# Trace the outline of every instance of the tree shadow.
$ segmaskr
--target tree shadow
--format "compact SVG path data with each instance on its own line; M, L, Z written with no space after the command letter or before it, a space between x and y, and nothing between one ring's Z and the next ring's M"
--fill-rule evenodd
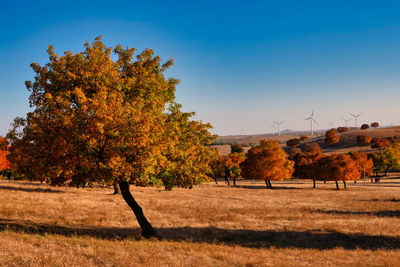
M158 228L157 231L163 240L180 242L182 241L199 243L222 244L254 248L268 248L272 247L279 248L320 249L324 249L343 248L349 250L360 248L361 249L371 250L384 249L389 250L400 249L400 239L394 237L378 235L366 235L361 233L347 234L336 232L322 232L319 230L300 232L301 231L276 231L272 230L264 231L247 230L239 229L224 229L212 227L201 228L189 227L180 227L176 228ZM0 219L0 231L8 230L15 231L19 231L32 234L54 234L68 236L88 236L105 239L114 240L126 239L131 238L140 239L140 229L136 228L75 228L71 227L40 224L29 221L18 221L14 220Z
M265 185L237 185L234 187L238 188L249 189L267 189L266 187ZM300 189L302 188L294 187L279 186L272 184L272 189L268 189L269 190L287 190Z
M49 193L64 193L64 191L60 190L45 188L26 188L20 187L6 186L0 185L0 190L10 190L15 191L32 192Z
M369 211L350 211L332 210L312 210L311 212L328 214L345 215L363 215L381 217L393 217L400 218L400 211L394 210L396 211L391 210L381 211L367 212Z

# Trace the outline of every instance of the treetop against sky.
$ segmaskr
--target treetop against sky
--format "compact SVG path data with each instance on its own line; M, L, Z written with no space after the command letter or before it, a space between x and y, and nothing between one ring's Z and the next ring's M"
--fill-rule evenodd
M398 113L400 56L400 19L398 15L400 1L338 1L333 2L309 1L305 3L294 1L281 2L275 1L203 1L196 3L181 1L155 1L147 3L137 1L113 1L112 5L105 1L70 1L66 4L61 1L22 1L2 3L0 22L5 26L0 29L0 136L6 133L13 118L28 113L28 93L23 82L33 79L34 74L30 67L31 62L46 63L46 49L51 43L57 54L69 49L73 52L82 51L84 39L90 41L102 34L105 45L115 47L119 42L122 46L136 47L140 51L150 47L165 60L174 59L174 65L165 75L181 80L176 92L177 101L182 103L185 111L197 111L196 118L215 125L214 133L222 134L247 134L271 132L272 120L286 120L281 129L309 130L309 124L302 120L309 116L314 107L318 128L328 128L345 124L340 117L350 118L349 113L365 113L359 118L358 125L378 121L382 125L399 125Z

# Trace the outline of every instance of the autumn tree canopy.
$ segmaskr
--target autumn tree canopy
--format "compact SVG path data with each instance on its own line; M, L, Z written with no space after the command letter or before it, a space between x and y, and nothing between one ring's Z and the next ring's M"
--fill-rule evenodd
M240 153L244 152L242 145L241 145L237 143L233 144L231 146L231 153Z
M10 164L6 157L7 157L9 148L8 147L8 143L6 139L0 136L0 172L1 172L10 168Z
M364 129L368 129L371 127L367 124L362 124L361 129L366 130Z
M388 147L390 145L390 141L388 139L384 138L376 137L371 140L371 148L377 148L382 149Z
M344 186L346 187L345 181L350 180L357 180L361 178L358 168L357 164L349 155L345 154L332 154L326 157L322 157L318 162L319 172L319 177L325 180L332 181L336 181L336 186L338 190L339 188L338 181L343 181Z
M360 178L364 177L365 174L365 176L369 176L373 175L373 165L374 167L373 160L370 158L368 158L367 154L362 152L349 152L350 156L355 162L357 166L358 170L360 174Z
M380 126L378 122L372 122L371 125L371 127L375 128L375 129Z
M338 135L336 134L338 133L336 129L331 129L326 132L325 143L332 145L330 144L334 144L339 142L339 140L340 140Z
M36 63L30 64L36 76L33 81L25 82L30 94L29 101L32 111L27 114L26 118L17 118L7 136L11 143L9 159L18 171L30 179L45 180L53 185L68 184L75 186L84 186L90 182L95 182L111 184L116 182L120 184L122 196L135 214L142 229L142 235L149 237L157 234L145 217L142 210L129 191L129 184L145 186L163 184L169 187L175 186L190 187L207 179L209 163L215 152L205 146L213 141L213 137L208 130L211 126L192 119L193 113L181 112L180 105L175 103L175 88L179 81L173 78L165 79L164 72L173 64L172 59L163 63L160 57L155 55L151 49L147 49L135 56L136 49L118 45L114 48L105 46L99 37L91 44L86 42L84 51L75 54L67 50L62 57L56 54L52 46L48 48L49 63L43 66Z
M259 146L254 147L249 150L246 155L246 159L239 165L242 169L242 176L246 178L255 179L260 179L265 181L267 188L272 188L270 181L273 180L282 180L290 178L293 171L294 162L290 160L286 159L286 154L277 141L273 140L261 140Z
M368 135L358 135L357 138L357 144L364 145L371 143L372 138Z
M317 143L307 143L303 148L302 153L297 154L294 158L295 163L294 168L295 170L293 176L300 179L309 179L313 180L313 189L316 185L315 181L319 178L319 167L318 163L320 158L323 157L322 151Z

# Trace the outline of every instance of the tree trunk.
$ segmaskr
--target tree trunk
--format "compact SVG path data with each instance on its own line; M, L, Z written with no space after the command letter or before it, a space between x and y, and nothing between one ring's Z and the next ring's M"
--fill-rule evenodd
M268 180L270 190L271 188L272 190L272 186L270 180Z
M225 177L225 181L228 186L230 185L228 177Z
M120 186L119 186L118 182L116 182L113 184L114 192L113 194L116 195L121 194Z
M385 170L384 176L387 176L387 173L391 167L392 166L387 166L387 168Z
M343 180L344 188L345 189L347 189L345 180Z
M157 237L157 233L156 232L152 226L148 221L144 215L142 209L132 196L129 189L129 183L126 181L120 181L119 184L120 189L123 197L126 202L132 210L133 211L142 230L142 234L145 238L156 237Z
M216 185L217 183L217 178L214 178L215 182Z
M326 184L326 182L328 181L324 180L324 184Z
M336 183L336 189L339 190L339 186L337 180Z
M313 188L316 188L316 182L314 178L313 181Z
M269 189L269 185L267 180L265 180L266 185L266 189Z
M236 186L236 178L234 176L233 181L233 185Z

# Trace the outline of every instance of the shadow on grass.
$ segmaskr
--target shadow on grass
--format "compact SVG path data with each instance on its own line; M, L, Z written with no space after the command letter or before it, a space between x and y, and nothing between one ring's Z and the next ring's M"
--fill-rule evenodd
M163 240L180 242L182 241L199 243L222 244L255 248L268 248L272 247L281 248L322 249L344 248L349 250L358 248L371 250L384 249L391 250L400 249L400 239L395 237L374 235L366 235L361 233L347 234L336 232L331 232L309 231L304 232L296 231L265 231L225 229L210 227L205 228L183 227L181 228L157 228L158 233ZM140 228L92 228L88 229L40 224L28 221L21 221L0 219L0 231L10 230L23 232L31 234L52 234L68 236L88 236L105 239L114 240L133 238L139 239Z
M6 186L0 185L0 190L10 190L15 191L32 192L49 193L64 193L64 191L60 190L45 188L26 188L20 187Z
M349 211L331 210L312 210L311 212L327 214L347 215L364 215L382 217L391 217L400 218L400 211L394 210L396 211L391 210L381 211L367 212L369 211Z

